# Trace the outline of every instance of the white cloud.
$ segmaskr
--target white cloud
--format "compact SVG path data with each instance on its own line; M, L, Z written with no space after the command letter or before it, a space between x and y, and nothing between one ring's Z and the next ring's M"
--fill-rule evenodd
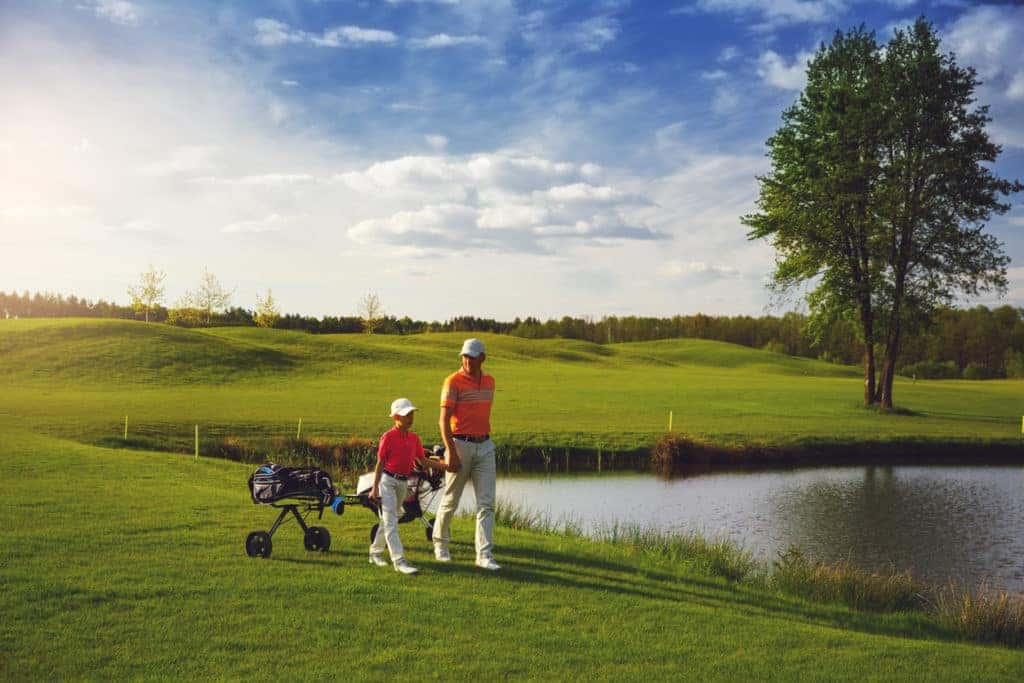
M713 13L724 13L760 16L764 22L763 27L772 28L791 24L808 23L823 23L835 20L848 3L843 0L698 0L693 9Z
M222 227L220 232L229 234L236 233L257 233L275 232L280 231L289 220L276 213L274 213L260 219L233 222Z
M729 75L726 71L719 69L701 72L700 76L703 80L714 81L719 81L727 79Z
M348 235L359 243L400 245L427 250L447 248L494 250L533 253L548 251L553 240L602 245L609 240L661 240L667 236L630 217L633 207L651 204L646 198L605 185L593 185L585 179L598 175L601 169L591 164L578 165L508 152L464 156L405 157L372 165L361 171L339 175L337 180L366 195L409 202L419 207L393 212L389 216L360 221L349 228Z
M807 63L813 55L809 52L803 51L796 56L792 64L787 65L783 57L773 51L769 50L761 54L758 60L757 71L759 76L766 82L774 87L786 90L801 90L806 83L806 77Z
M686 280L695 279L707 281L725 278L733 278L739 276L739 271L734 267L729 265L709 263L702 261L691 261L669 260L660 267L659 273L666 278Z
M277 46L287 44L305 43L323 47L346 47L370 44L392 45L398 41L398 36L391 31L348 25L327 29L321 34L317 34L295 29L284 22L268 18L258 18L252 23L256 31L254 38L255 42L264 46Z
M96 15L114 23L127 26L136 26L141 22L142 14L138 6L126 0L97 0L93 6L93 9Z
M717 59L721 62L729 62L737 58L740 54L740 50L734 46L725 46L720 52Z
M428 49L438 49L463 45L482 45L488 43L484 37L477 35L468 35L454 36L444 33L436 34L424 39L415 39L411 42L413 46Z
M582 49L592 52L600 51L603 47L617 38L620 28L617 20L611 17L598 16L587 20L580 24L575 34L575 41Z
M430 147L436 151L440 151L446 148L450 140L446 136L438 134L429 134L424 136L427 143Z

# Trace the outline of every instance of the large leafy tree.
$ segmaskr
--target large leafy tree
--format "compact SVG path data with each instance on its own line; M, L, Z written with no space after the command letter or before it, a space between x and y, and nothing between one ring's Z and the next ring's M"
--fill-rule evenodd
M808 297L813 331L843 317L856 319L864 346L865 402L892 408L892 387L902 334L940 305L952 303L958 296L1005 289L1007 258L997 240L982 231L992 215L1010 209L999 197L1023 189L1020 183L998 178L988 166L1001 152L987 137L988 109L974 104L975 71L958 66L953 56L940 54L939 43L929 22L919 19L911 29L896 32L884 51L864 28L837 34L829 45L822 45L808 67L808 83L798 102L783 114L783 127L767 142L773 170L761 179L760 212L744 217L752 239L769 238L779 254L773 283L782 290L813 283ZM885 341L882 370L876 384L875 343Z
M892 407L893 381L905 325L929 317L937 306L952 304L960 295L972 296L984 291L1005 291L1008 259L997 239L983 230L991 215L1005 213L1011 207L999 198L1023 190L1024 184L996 177L989 166L1002 150L990 140L984 126L991 121L987 105L976 106L975 91L979 83L973 68L959 66L952 54L942 54L932 26L921 18L910 29L897 31L882 56L881 80L885 111L882 146L883 172L877 194L880 258L884 267L881 293L887 313L885 355L877 396L883 407Z
M860 27L848 33L837 33L830 44L821 46L809 64L807 84L797 103L783 113L783 126L767 141L773 171L761 178L760 213L743 217L752 238L770 238L777 252L774 286L785 291L812 280L817 283L809 295L812 333L820 337L837 319L852 318L858 322L863 346L865 381L864 404L875 401L875 295L880 267L875 257L877 233L873 208L881 166L879 121L883 117L879 92L880 53L873 35Z

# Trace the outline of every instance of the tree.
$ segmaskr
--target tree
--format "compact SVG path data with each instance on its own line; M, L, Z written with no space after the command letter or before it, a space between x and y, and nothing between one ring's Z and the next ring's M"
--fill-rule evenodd
M787 290L807 282L815 283L807 298L811 311L810 332L822 332L833 320L855 317L864 346L865 404L880 402L883 408L892 408L892 386L903 332L925 322L938 307L952 302L957 295L1005 289L1007 262L998 242L982 230L990 215L1010 209L996 198L1024 189L1020 183L999 179L982 164L993 162L1001 150L986 136L987 106L970 109L977 84L973 70L958 67L952 55L941 55L931 24L920 18L910 30L897 32L883 51L864 28L837 34L830 45L822 45L808 67L808 83L797 104L784 112L782 128L767 142L773 171L760 179L759 213L743 217L751 239L769 238L779 255L774 276L774 286ZM876 384L874 345L884 339L884 362Z
M275 301L272 295L272 291L268 288L266 297L262 298L257 294L257 308L256 313L253 319L257 326L262 327L273 327L281 317Z
M179 308L191 308L198 309L202 314L202 323L208 326L211 322L214 311L227 308L235 290L225 290L215 275L204 268L201 277L199 285L197 289L186 294Z
M742 218L751 228L750 239L770 238L778 256L772 284L779 292L793 289L808 281L818 282L807 298L811 315L808 330L818 343L836 321L853 318L858 321L863 348L865 406L873 403L875 394L875 301L879 267L873 255L873 236L876 231L871 210L874 188L879 173L878 124L882 117L877 91L880 67L878 46L873 35L861 27L844 34L838 31L829 45L822 44L808 66L807 84L798 102L783 113L783 125L767 142L773 171L760 178L759 212Z
M359 307L359 312L363 327L363 331L368 334L372 334L380 325L385 313L377 293L368 293L360 300Z
M885 274L882 291L888 315L884 361L877 394L882 407L891 408L893 382L904 326L929 317L938 306L952 304L959 295L975 296L982 292L1007 290L1006 266L1010 262L997 238L982 231L993 214L1007 213L1011 204L999 202L999 197L1024 190L1022 183L999 178L985 165L995 162L1002 149L990 141L984 126L991 121L987 105L973 107L978 83L973 67L961 68L952 54L942 55L933 26L921 18L910 29L896 31L882 58L882 87L886 113L883 130L882 153L885 168L877 191L880 252Z
M138 285L129 287L128 294L131 300L131 306L136 312L145 311L145 322L149 322L150 311L163 301L165 290L163 285L166 275L163 271L158 271L150 264L149 269L141 274Z

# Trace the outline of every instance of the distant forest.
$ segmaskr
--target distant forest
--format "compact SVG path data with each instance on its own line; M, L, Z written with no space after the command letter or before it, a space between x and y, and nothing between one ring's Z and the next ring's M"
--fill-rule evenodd
M544 321L531 317L506 322L469 316L455 317L443 322L429 322L389 316L374 322L374 333L403 335L430 332L486 332L534 339L563 338L609 343L689 338L723 341L775 352L845 364L859 363L862 354L854 325L841 321L834 323L819 343L813 344L805 331L807 317L795 312L780 316L710 316L702 314L664 318L628 316L607 316L598 320L566 317ZM982 379L1010 377L1024 379L1024 309L1005 306L993 309L982 306L966 309L943 309L935 316L930 325L904 339L900 374L921 379L953 378ZM83 317L129 319L141 319L142 314L129 306L49 293L0 293L0 317L21 318ZM364 321L359 316L316 317L287 314L275 318L272 327L316 333L363 333ZM213 315L210 325L255 326L255 312L237 306ZM158 305L150 314L151 321L167 323L168 309Z

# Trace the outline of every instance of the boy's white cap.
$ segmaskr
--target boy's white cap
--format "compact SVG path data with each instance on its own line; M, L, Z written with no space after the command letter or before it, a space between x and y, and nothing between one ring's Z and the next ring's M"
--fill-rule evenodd
M460 355L462 356L477 357L485 353L484 343L480 340L475 338L471 338L464 341Z
M417 409L408 398L399 398L392 402L390 416L398 415L405 416Z

